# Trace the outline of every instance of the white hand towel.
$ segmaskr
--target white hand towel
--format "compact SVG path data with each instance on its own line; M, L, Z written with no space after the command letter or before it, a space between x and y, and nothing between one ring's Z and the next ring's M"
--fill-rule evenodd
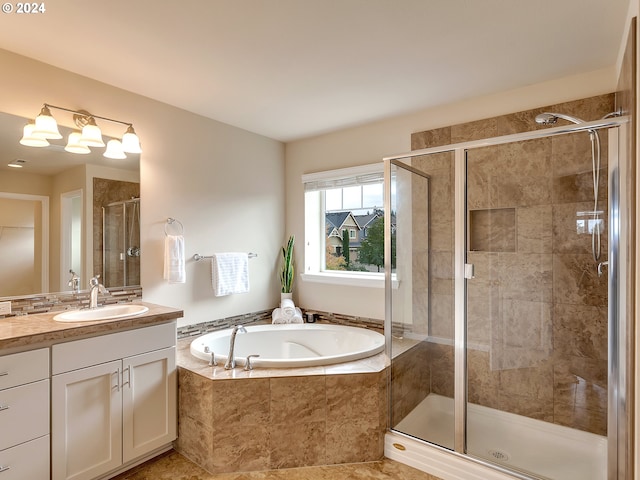
M184 237L181 235L166 235L164 249L164 279L171 283L186 283L185 264L185 254Z
M277 308L273 310L272 315L272 324L283 324L288 323L286 319L282 316L281 309Z
M248 253L230 253L218 253L213 255L212 260L212 284L215 296L223 296L231 294L246 293L249 291Z
M281 300L280 308L282 312L282 314L285 318L289 319L293 318L296 312L296 308L294 303L293 300L285 298Z

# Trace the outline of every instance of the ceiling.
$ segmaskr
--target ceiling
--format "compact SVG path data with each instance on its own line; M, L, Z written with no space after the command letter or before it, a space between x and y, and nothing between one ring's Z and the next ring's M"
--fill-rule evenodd
M280 141L290 141L431 107L615 65L630 0L175 0L112 0L101 2L82 0L45 1L46 12L32 15L4 14L0 16L0 47L35 59Z

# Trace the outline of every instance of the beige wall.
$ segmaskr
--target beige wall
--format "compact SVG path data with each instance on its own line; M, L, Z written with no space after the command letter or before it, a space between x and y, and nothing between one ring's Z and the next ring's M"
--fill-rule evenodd
M273 307L277 304L279 287L276 269L284 236L284 148L282 143L209 119L185 111L0 49L0 103L5 112L33 119L44 102L74 109L84 109L99 115L133 122L142 143L141 168L142 280L145 300L184 309L185 317L180 323L195 323ZM247 294L215 298L210 283L209 264L187 261L187 284L169 285L162 278L164 226L167 217L173 217L184 223L187 256L225 251L253 251L259 256L250 263L251 292ZM107 122L101 125L104 135L119 136L124 132ZM54 112L61 124L70 125L71 118Z
M411 133L500 115L556 103L608 93L615 90L617 76L615 67L492 95L421 111L413 114L286 144L286 233L304 239L304 216L302 174L332 169L381 162L383 157L409 151ZM337 286L304 282L297 278L295 291L297 302L308 308L380 319L384 318L384 289ZM296 261L301 273L303 262L303 248L296 249Z

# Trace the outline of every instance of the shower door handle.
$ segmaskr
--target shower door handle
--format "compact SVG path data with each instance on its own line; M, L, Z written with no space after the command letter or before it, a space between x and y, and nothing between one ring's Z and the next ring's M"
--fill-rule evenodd
M465 264L464 267L464 278L467 279L471 279L475 278L475 268L474 264Z

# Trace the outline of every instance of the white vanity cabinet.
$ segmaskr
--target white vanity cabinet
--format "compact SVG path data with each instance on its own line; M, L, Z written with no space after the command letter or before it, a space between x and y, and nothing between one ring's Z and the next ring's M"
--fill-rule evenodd
M89 480L108 474L133 461L170 444L176 437L176 391L177 379L175 361L176 330L174 322L59 344L52 346L52 480Z
M34 350L0 357L0 480L49 480L49 463L49 384L49 348Z

